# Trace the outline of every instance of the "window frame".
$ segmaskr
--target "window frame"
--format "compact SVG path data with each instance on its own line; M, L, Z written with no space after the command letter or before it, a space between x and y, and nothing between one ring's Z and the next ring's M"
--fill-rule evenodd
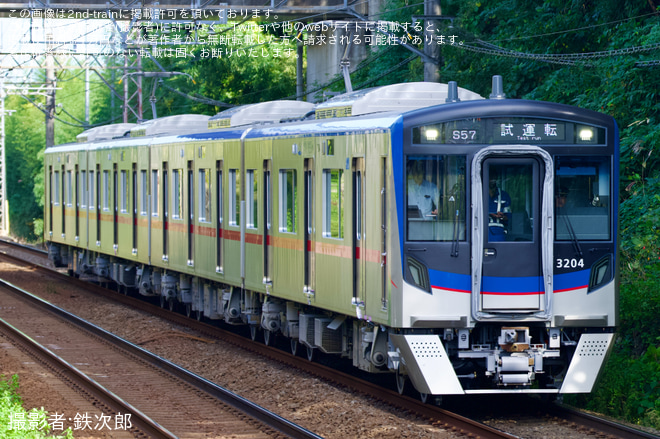
M235 168L233 169L229 169L229 191L230 195L229 206L229 212L228 225L234 227L240 227L240 214L241 216L240 207L240 169Z
M279 175L279 232L291 234L296 234L298 225L297 216L297 170L294 168L288 168L286 169L280 169L278 173ZM291 188L292 196L288 197L289 188ZM288 221L290 211L291 213L291 222Z
M322 200L323 206L322 211L323 219L322 223L323 227L322 233L324 238L344 240L345 234L345 222L343 217L345 208L345 178L346 172L340 168L323 169L322 176L322 187L323 195ZM337 205L333 208L333 197L336 197ZM337 220L336 231L333 226L333 220ZM335 184L337 194L333 196L333 191ZM333 182L333 175L336 175L336 182Z
M172 169L172 205L171 220L183 220L182 211L182 205L183 197L182 188L183 190L182 178L183 170L179 168L175 169Z
M128 170L121 170L120 175L121 175L120 180L120 212L124 214L129 213L128 210Z
M103 186L102 211L109 211L110 209L110 178L109 180L110 175L110 171L106 169L107 170L103 170Z
M250 169L246 171L246 210L246 228L251 229L258 229L258 194L257 169Z

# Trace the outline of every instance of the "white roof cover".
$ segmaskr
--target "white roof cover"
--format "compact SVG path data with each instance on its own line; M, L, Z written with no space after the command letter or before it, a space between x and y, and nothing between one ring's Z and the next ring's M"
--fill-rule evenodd
M281 100L244 105L232 108L219 113L209 120L209 128L238 126L261 122L278 122L283 119L292 118L299 118L303 116L314 109L314 104L302 101Z
M120 123L118 124L114 124L101 126L92 128L85 131L76 136L78 142L80 143L106 139L110 139L123 136L137 124L131 123Z
M146 121L135 126L131 131L131 137L149 136L162 134L175 135L203 131L207 129L208 120L210 116L204 115L186 114L184 115L177 115L164 117Z
M387 111L396 111L403 112L434 105L445 104L448 96L448 84L425 82L409 82L356 91L338 96L316 106L316 111L339 107L352 107L350 115L354 116ZM462 101L485 99L474 92L458 87L458 98Z

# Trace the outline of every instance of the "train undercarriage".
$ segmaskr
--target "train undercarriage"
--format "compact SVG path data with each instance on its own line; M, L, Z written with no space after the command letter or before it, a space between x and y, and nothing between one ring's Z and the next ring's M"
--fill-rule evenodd
M71 275L102 284L112 284L120 291L134 291L145 297L157 297L162 307L172 310L181 307L188 317L221 321L231 325L247 325L254 340L262 332L265 344L271 344L277 335L288 338L294 355L303 348L309 361L319 352L351 359L354 367L370 373L395 373L398 391L403 393L407 380L411 381L424 400L429 395L512 392L517 393L561 393L589 391L597 376L592 372L599 369L611 344L614 334L597 330L589 331L584 328L548 328L543 324L529 325L498 323L479 324L473 328L396 329L333 313L237 287L208 281L204 279L118 259L107 255L51 244L48 255L57 267L67 267Z

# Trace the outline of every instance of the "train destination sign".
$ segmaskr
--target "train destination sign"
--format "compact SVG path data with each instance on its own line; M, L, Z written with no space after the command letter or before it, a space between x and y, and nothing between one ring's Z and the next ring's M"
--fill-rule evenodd
M587 125L554 120L546 120L530 118L476 118L445 122L413 128L413 144L567 144L602 145L605 141L605 129Z

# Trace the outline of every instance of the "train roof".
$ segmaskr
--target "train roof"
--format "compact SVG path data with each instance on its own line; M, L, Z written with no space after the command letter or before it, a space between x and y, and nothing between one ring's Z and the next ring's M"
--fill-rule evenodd
M84 131L76 136L77 142L82 143L111 139L125 136L137 124L131 123L120 123L118 124L113 124L96 127Z
M337 117L356 116L390 111L405 112L421 108L434 106L452 102L462 101L483 100L484 98L478 94L459 87L453 81L448 84L428 82L417 82L403 83L355 91L338 96L316 106L315 113L317 119L324 119Z
M168 116L146 121L139 124L131 129L131 137L138 137L162 135L173 135L195 131L203 130L207 128L210 116L193 114L178 115Z
M275 101L250 104L232 108L219 113L208 120L208 128L221 128L243 126L258 123L274 123L289 119L301 119L307 114L315 108L315 104L302 101L280 100L282 101Z
M400 122L404 127L427 122L434 119L460 119L474 116L476 109L482 118L505 113L509 116L519 116L547 115L550 110L554 118L574 119L577 115L586 122L604 124L605 118L602 114L570 106L553 103L501 98L499 94L493 98L484 100L481 96L452 84L409 83L359 91L341 96L317 106L317 112L351 104L350 116L339 117L340 113L335 111L334 117L326 118L287 120L281 118L283 112L292 117L308 114L312 104L294 101L255 104L235 108L212 117L196 115L186 115L165 117L132 127L132 133L139 132L145 137L115 138L102 132L121 132L124 124L118 124L87 131L87 143L72 143L49 148L47 152L61 152L169 144L190 141L237 140L244 136L248 138L326 135L339 135L358 132L381 132L389 130ZM229 120L229 128L208 129L210 121ZM252 120L260 122L231 126L235 115L241 115L236 122ZM421 99L420 90L426 90L429 99ZM421 102L413 103L409 102L416 95ZM264 113L272 120L264 121Z

